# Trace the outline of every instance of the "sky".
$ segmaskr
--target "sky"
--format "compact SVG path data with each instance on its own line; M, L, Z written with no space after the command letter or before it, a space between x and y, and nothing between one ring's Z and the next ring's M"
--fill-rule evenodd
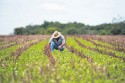
M83 23L87 25L96 25L104 23L111 23L113 18L116 17L120 16L124 18L125 16L125 0L0 0L0 35L7 35L13 33L14 28L19 27L24 27L28 25L32 25L41 24L45 21L58 21L62 23L73 22L79 22Z

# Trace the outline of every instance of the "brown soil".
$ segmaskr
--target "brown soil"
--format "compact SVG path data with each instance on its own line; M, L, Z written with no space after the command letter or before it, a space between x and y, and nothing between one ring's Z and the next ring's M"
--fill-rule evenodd
M44 52L46 56L47 55L49 59L50 62L48 63L53 66L54 66L56 62L51 52L49 47L46 45L45 46Z

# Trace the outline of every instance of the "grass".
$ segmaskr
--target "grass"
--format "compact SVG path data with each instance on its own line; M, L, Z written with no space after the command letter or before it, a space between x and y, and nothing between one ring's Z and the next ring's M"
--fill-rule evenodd
M12 46L8 48L1 50L0 51L0 58L2 59L6 57L7 56L9 56L8 59L5 59L1 61L0 66L0 83L124 83L125 81L125 63L122 59L101 53L98 52L81 46L75 41L73 37L67 37L67 39L66 43L68 47L71 47L76 51L74 52L71 51L66 47L63 52L56 50L53 53L52 51L52 56L53 56L55 60L55 64L53 65L52 66L51 62L48 57L45 53L45 46L48 42L48 39L46 40L41 41L38 43L29 47L28 49L22 52L20 56L16 59L15 58L11 56L12 52L17 51L15 50L24 44ZM88 46L92 48L96 48L96 46L92 43L81 38L77 38L79 42L80 42L86 46ZM120 56L122 53L122 52L117 51L114 53L118 55L116 56ZM108 51L106 48L98 46L98 47L100 50L105 49ZM110 46L110 45L99 41L99 43L103 45L104 44ZM114 52L114 50L109 50L112 52ZM79 57L81 56L87 56L85 57ZM123 57L125 55L123 52ZM98 40L95 41L98 42Z

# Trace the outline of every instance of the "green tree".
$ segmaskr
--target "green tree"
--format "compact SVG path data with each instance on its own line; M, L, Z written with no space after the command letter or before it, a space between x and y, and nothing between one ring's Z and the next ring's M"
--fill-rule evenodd
M57 27L51 27L46 30L46 34L52 34L54 31L58 30Z
M68 34L73 35L74 34L78 34L78 32L76 28L68 28L67 33Z
M115 35L121 34L121 29L118 27L114 28L112 28L111 32L114 36Z
M15 28L14 31L15 36L16 35L20 35L24 34L25 31L23 27L18 27L20 28Z

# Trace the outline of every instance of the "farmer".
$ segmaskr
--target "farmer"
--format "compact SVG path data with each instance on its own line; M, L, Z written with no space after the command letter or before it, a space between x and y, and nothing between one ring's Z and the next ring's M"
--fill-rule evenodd
M59 32L57 31L55 31L52 35L49 41L49 42L48 46L53 53L54 49L59 50L60 50L60 52L64 50L65 40L64 36Z

